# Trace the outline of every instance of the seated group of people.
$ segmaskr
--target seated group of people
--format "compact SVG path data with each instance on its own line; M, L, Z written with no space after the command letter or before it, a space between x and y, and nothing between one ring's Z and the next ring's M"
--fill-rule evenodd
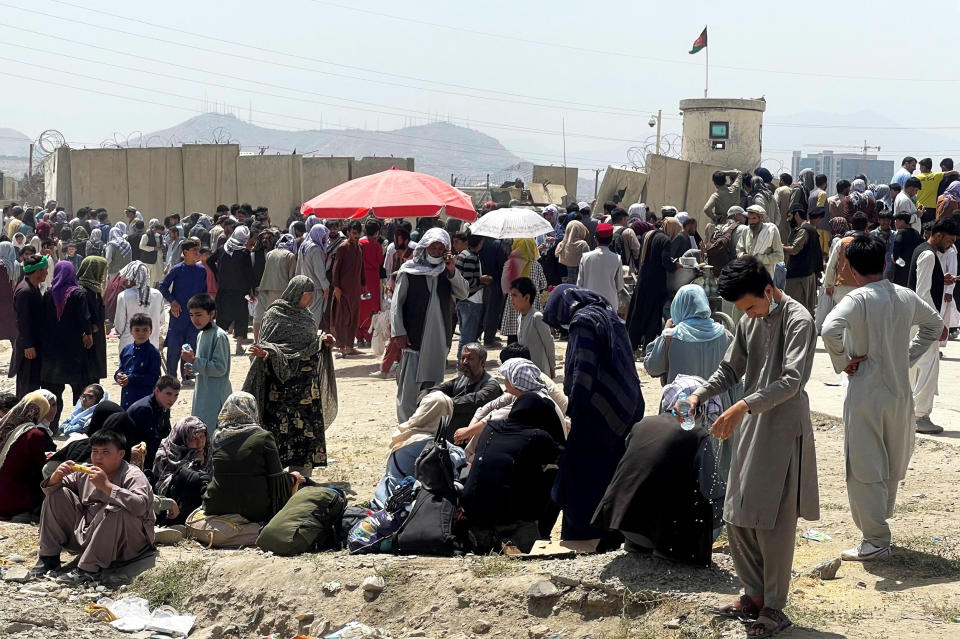
M260 426L255 398L246 392L231 393L220 412L214 442L209 441L205 423L191 415L169 428L169 408L161 404L164 391L162 377L145 408L153 409L150 400L167 415L166 435L158 441L149 440L143 454L129 443L144 434L131 413L108 401L98 403L82 436L74 439L47 461L44 451L52 439L41 418L51 411L49 401L39 392L28 395L0 421L0 435L15 442L16 452L28 445L38 449L29 474L35 489L26 493L32 501L24 507L40 504L40 549L33 575L40 576L60 570L63 549L79 555L77 568L58 578L62 583L79 584L95 581L101 571L119 562L128 562L154 549L156 523L177 524L200 506L207 515L240 515L253 522L267 523L286 503L297 485L306 481L300 473L284 471L274 436ZM4 471L9 466L0 459Z

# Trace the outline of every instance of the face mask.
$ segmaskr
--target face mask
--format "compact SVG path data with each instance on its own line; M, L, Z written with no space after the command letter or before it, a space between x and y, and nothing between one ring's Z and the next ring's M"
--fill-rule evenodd
M426 255L426 259L428 263L434 265L438 265L442 263L443 261L443 257L434 257L430 255Z
M771 296L769 302L768 314L772 313L774 311L778 308L779 304L774 300L773 296Z

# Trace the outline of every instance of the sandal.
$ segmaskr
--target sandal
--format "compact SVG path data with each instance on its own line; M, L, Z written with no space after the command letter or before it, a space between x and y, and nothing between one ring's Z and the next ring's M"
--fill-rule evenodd
M750 639L767 639L792 626L792 622L782 611L764 607L760 612L758 618L750 627L747 631L747 637ZM766 623L761 620L768 620Z
M746 595L742 595L736 603L720 607L712 607L707 609L708 613L733 619L744 620L756 620L760 614L760 610L752 598Z

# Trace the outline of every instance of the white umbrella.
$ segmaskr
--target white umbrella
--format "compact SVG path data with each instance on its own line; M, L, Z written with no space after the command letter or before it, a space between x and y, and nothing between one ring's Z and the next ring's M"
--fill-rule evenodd
M470 234L499 239L534 238L556 231L550 223L533 210L521 208L506 208L492 211L487 213L470 225Z

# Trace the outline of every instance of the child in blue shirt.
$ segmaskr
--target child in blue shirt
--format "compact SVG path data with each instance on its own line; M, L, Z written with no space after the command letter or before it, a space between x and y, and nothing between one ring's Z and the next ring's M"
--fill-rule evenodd
M198 332L196 351L185 352L181 354L182 360L190 365L196 378L196 388L193 396L192 415L200 419L207 428L208 438L212 438L217 425L218 415L225 401L232 391L231 383L229 378L231 365L229 339L225 331L215 324L216 302L209 294L199 294L191 297L187 305L190 321Z
M128 322L134 341L122 350L120 356L120 365L114 376L114 380L122 387L121 407L125 410L138 400L151 394L155 385L161 374L161 354L149 340L152 330L152 320L148 314L136 313Z

